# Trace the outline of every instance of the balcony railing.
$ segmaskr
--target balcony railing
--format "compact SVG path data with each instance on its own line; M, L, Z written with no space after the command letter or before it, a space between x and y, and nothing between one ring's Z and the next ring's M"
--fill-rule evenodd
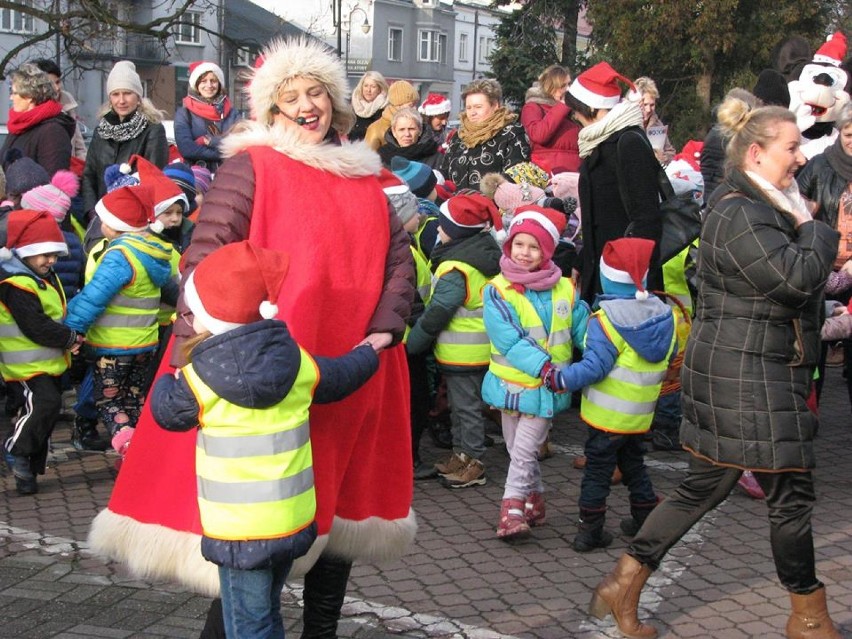
M86 59L112 59L119 58L126 59L143 64L168 64L168 53L162 41L153 36L138 34L117 33L109 37L105 34L100 38L90 40L88 46L79 52L79 57Z

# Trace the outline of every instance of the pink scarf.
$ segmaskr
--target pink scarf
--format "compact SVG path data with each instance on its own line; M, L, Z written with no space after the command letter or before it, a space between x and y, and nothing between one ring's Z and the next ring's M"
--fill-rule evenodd
M502 275L512 284L512 288L523 294L526 288L536 291L550 290L556 285L563 274L560 268L549 259L537 270L530 272L520 267L507 256L502 254L499 263Z

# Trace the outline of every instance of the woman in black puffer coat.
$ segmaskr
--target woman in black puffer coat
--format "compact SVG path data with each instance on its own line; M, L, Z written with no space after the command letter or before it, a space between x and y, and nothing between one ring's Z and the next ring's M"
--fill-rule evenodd
M624 635L654 638L657 630L638 621L637 608L642 586L667 553L700 519L728 496L744 470L751 470L766 495L772 553L780 583L791 595L792 612L786 627L787 638L841 639L828 615L824 585L816 577L811 515L815 498L812 471L815 465L813 438L818 418L806 406L818 357L823 305L822 290L836 254L838 233L823 223L812 219L795 183L794 172L806 162L799 148L800 135L793 113L781 107L750 108L745 102L732 98L719 107L719 122L729 138L727 157L731 168L710 201L703 223L698 261L698 303L682 370L683 408L681 443L691 454L687 475L674 493L652 511L611 574L596 589L590 611L599 617L611 611Z

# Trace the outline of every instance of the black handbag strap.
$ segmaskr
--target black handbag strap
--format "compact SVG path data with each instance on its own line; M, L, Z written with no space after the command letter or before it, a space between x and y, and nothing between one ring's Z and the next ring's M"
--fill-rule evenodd
M621 146L622 140L632 132L629 130L621 135L616 145L616 170L619 194L624 208L628 218L632 221L632 217L630 209L628 205L629 199L626 195L626 187L622 175ZM664 201L675 197L674 190L664 168L657 162L658 169L657 174L657 188L663 202ZM632 131L635 135L645 143L653 156L653 150L647 137L637 131Z

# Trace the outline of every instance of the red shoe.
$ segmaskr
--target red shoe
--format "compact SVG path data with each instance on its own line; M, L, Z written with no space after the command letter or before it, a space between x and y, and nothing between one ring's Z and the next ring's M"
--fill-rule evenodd
M765 494L751 471L744 471L737 483L738 487L747 495L753 499L757 500L761 500L765 499Z
M525 516L527 524L531 527L536 527L545 524L546 520L546 512L545 501L542 493L538 492L528 494L525 505Z
M496 532L497 537L505 541L513 541L523 539L530 535L530 528L526 520L525 513L525 502L523 499L511 498L502 500L500 518Z

